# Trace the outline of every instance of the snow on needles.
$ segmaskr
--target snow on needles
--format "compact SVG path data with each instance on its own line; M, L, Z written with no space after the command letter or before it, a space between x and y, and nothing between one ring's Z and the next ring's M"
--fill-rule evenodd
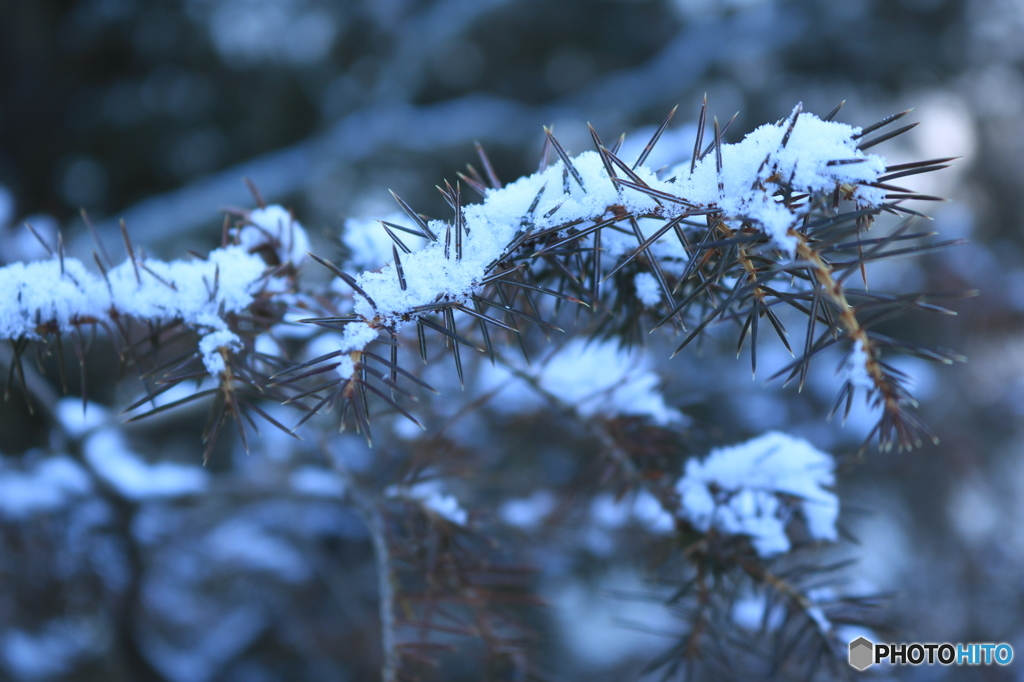
M254 226L245 226L239 233L240 244L212 250L204 260L166 262L152 259L129 259L107 271L105 276L92 273L80 260L69 258L11 264L0 269L0 339L41 339L49 332L67 332L77 325L105 321L116 316L137 318L159 323L178 319L204 335L200 345L204 364L212 375L224 370L224 360L220 349L237 349L240 339L229 331L224 315L243 311L249 306L265 281L266 264L260 255L250 252L269 239L297 264L307 248L305 233L283 208L274 206L251 212L250 219Z
M875 382L869 373L867 368L871 358L865 348L862 340L858 339L854 344L843 364L842 373L845 379L856 388L863 388L871 391L876 388Z
M792 255L797 239L791 232L807 209L807 204L784 205L773 198L774 183L783 182L799 193L821 193L840 188L859 205L876 205L884 200L885 190L865 186L885 171L885 159L857 150L856 127L820 120L797 107L790 116L774 125L761 126L737 144L722 144L720 173L713 153L698 161L692 174L687 163L670 171L670 180L662 180L648 167L637 167L636 176L653 189L681 198L683 203L660 203L647 193L612 182L600 154L589 150L572 159L573 179L563 185L564 162L560 160L542 171L488 192L483 203L464 206L461 259L444 246L449 224L433 220L428 227L442 238L403 256L404 287L394 263L360 274L355 281L367 295L354 298L354 310L367 324L351 324L344 332L346 352L359 351L375 338L380 325L397 329L417 316L417 309L443 299L465 303L520 232L608 218L617 206L636 216L657 214L667 219L695 209L720 209L726 221L746 221L764 231L778 248ZM280 261L298 265L306 258L307 238L301 226L279 205L252 210L237 234L238 244L212 251L205 261L124 261L101 277L91 273L80 261L70 258L12 264L0 269L0 339L38 339L53 331L66 331L78 324L105 320L116 314L160 322L179 319L205 336L228 331L223 314L242 311L251 303L267 270L259 253L271 248ZM239 342L234 335L221 333L203 340L202 358L210 373L224 370L224 354ZM660 296L650 277L637 277L637 294L648 305L656 305ZM274 284L264 281L266 291L277 291Z
M703 461L692 459L687 462L685 474L675 486L682 500L679 515L704 532L714 529L726 534L749 536L758 555L767 557L787 552L791 545L785 530L795 510L800 510L811 538L833 542L838 538L836 526L839 510L838 498L830 489L834 484L834 462L831 456L816 449L805 441L779 432L770 432L742 444L713 450Z
M654 307L661 301L662 295L662 291L660 285L654 275L648 272L640 272L635 276L634 280L637 296L647 307Z
M267 246L276 251L283 262L290 262L298 267L307 259L310 246L305 231L298 222L294 220L290 213L281 206L273 205L257 209L248 213L248 223L239 230L238 237L239 245L245 248L251 253Z
M722 173L718 175L715 155L710 154L698 163L691 176L687 163L673 170L680 180L676 183L662 183L658 187L702 206L719 206L727 219L748 219L770 236L778 247L792 256L797 240L789 232L801 215L801 209L792 210L775 200L771 191L759 190L773 177L781 178L797 192L815 193L828 192L847 184L859 206L883 204L886 191L861 184L876 181L885 171L885 158L858 150L855 136L861 129L840 123L823 121L811 114L801 112L802 105L798 105L789 117L778 124L766 124L749 133L741 143L722 145ZM784 147L783 142L794 115L797 120Z
M357 297L354 309L362 318L398 328L409 321L411 311L442 299L465 302L522 229L539 230L576 221L600 220L611 215L611 207L620 206L637 215L658 211L663 219L686 213L688 205L670 202L660 206L649 194L613 183L599 154L589 150L571 160L580 180L569 180L567 189L563 187L563 161L558 161L544 170L497 189L489 190L483 203L463 207L465 230L462 259L445 256L444 234L450 226L440 220L429 223L430 230L442 238L402 257L405 286L401 286L395 264L357 276L357 283L369 297ZM726 221L747 221L770 236L776 247L792 256L798 239L791 232L809 208L807 204L784 205L773 197L775 183L786 183L797 193L830 192L841 187L859 206L876 205L884 201L885 191L864 185L877 179L886 169L884 158L858 151L855 136L861 129L844 124L824 121L797 108L780 122L759 127L738 144L722 144L722 169L719 174L714 153L697 162L692 174L688 163L669 171L670 180L660 180L649 167L636 168L637 176L652 188L681 198L698 209L720 208ZM646 301L655 301L655 292L644 278L637 285Z
M350 218L345 220L342 241L351 253L345 264L363 270L373 270L381 268L392 260L392 248L394 244L381 222L400 224L406 220L405 214L392 213L380 219L362 219ZM400 237L405 245L413 251L419 250L425 244L425 239L401 232Z
M520 369L521 374L534 377L540 389L575 409L584 418L599 416L610 418L621 416L646 416L661 427L671 423L686 423L686 417L677 410L668 406L659 390L660 380L651 365L650 358L640 349L624 350L613 340L591 341L575 337L548 357L542 364ZM545 404L537 392L524 384L516 373L502 366L482 364L478 372L480 392L501 391L501 399L490 403L497 409L519 412L543 409Z
M253 286L263 275L266 266L259 257L248 254L241 247L229 247L211 252L207 260L165 262L149 259L139 262L138 277L133 263L129 260L109 270L106 278L93 274L77 259L65 258L62 265L58 259L28 263L15 263L0 269L0 289L6 294L0 301L0 339L40 338L48 324L67 332L76 323L108 319L112 313L160 322L179 318L188 324L213 329L223 328L225 323L219 314L222 305L225 312L239 312L253 300Z

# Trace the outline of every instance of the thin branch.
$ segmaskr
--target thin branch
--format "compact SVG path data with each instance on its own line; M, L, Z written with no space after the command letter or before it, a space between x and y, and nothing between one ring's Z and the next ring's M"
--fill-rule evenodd
M391 566L391 556L387 541L386 522L378 504L364 510L374 549L377 570L379 597L379 614L381 625L381 644L383 652L383 660L381 670L381 682L397 682L400 665L400 657L397 647L396 625L394 620L395 596Z

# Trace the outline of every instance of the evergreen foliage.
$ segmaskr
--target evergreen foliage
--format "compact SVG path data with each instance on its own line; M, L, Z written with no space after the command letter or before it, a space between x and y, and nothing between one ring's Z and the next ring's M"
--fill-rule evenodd
M66 386L65 349L71 346L84 378L100 332L112 339L125 373L141 376L147 390L124 410L134 422L197 403L207 406L203 462L209 462L230 424L247 450L260 420L290 437L301 431L328 444L319 415L330 412L340 430L352 427L370 444L400 416L418 425L417 409L436 401L441 415L455 385L491 381L495 388L459 410L478 408L512 382L532 392L566 436L594 440L601 469L583 467L552 502L543 483L522 486L520 530L546 532L535 518L586 512L645 530L640 543L652 575L650 593L680 619L669 644L646 671L664 678L747 679L752 674L830 679L847 671L841 625L868 624L877 596L848 595L831 579L844 565L823 560L822 546L840 542L833 459L801 440L777 433L707 455L685 436L687 417L661 399L643 367L615 367L652 333L672 339L676 353L691 353L715 327L735 328L737 352L747 346L752 372L757 371L759 336L774 335L795 358L772 377L802 388L816 359L837 348L842 352L834 414L848 415L855 400L865 400L879 416L870 436L883 451L917 448L935 437L913 412L916 405L893 353L950 364L961 356L890 337L876 330L883 321L911 311L951 314L941 303L961 294L869 290L868 267L887 259L929 252L955 243L933 240L909 202L937 200L900 186L900 178L946 168L949 157L887 166L875 146L909 130L904 111L862 129L834 122L840 106L820 119L798 107L732 145L704 100L693 140L677 165L658 169L644 164L669 126L670 114L634 159L624 156L622 137L610 145L591 127L594 150L572 157L548 128L537 174L505 184L480 146L479 162L439 189L452 215L431 219L394 195L404 218L379 221L391 244L387 265L351 272L337 257L314 253L296 216L253 193L257 207L227 215L220 248L174 263L147 258L121 227L127 259L118 264L98 240L92 270L39 235L50 259L0 268L0 336L10 344L7 395L18 389L31 409L36 404L31 357L53 359ZM491 679L547 679L533 657L531 569L484 511L464 506L453 490L486 485L487 454L452 452L436 419L404 459L374 448L371 462L355 468L345 457L324 456L333 466L292 480L297 487L358 511L369 530L376 559L383 680L410 679L475 641ZM120 446L91 437L82 450L83 461L126 498L142 494L121 469L108 465ZM177 481L160 495L191 495L206 488L204 476L139 468L138 478ZM559 357L540 337L565 331L581 343ZM87 484L65 471L57 495L77 495ZM291 424L272 405L297 407ZM309 276L321 267L334 278L328 285ZM593 351L601 360L585 370L581 360ZM877 219L889 214L902 219L892 227Z

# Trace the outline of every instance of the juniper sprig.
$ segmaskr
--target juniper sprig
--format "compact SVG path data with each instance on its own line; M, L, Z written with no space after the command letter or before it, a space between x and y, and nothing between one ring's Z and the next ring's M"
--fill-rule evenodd
M13 345L10 379L24 384L19 364L28 345L60 344L66 334L82 349L84 329L101 327L117 337L125 355L155 382L140 405L188 379L210 376L218 385L179 400L214 398L207 440L212 443L228 415L248 421L257 397L290 401L312 414L332 406L368 437L377 399L408 415L397 398L407 378L422 384L398 359L411 327L424 360L429 334L443 337L463 382L463 351L495 354L494 338L523 337L526 325L558 330L553 318L566 303L591 311L597 332L633 341L666 324L684 333L678 354L718 320L739 325L738 348L749 338L751 367L756 371L758 335L764 324L798 357L778 375L803 386L811 360L835 344L847 347L847 369L834 410L846 413L860 390L882 415L874 432L882 449L916 447L935 437L911 412L916 404L898 371L883 359L891 349L944 363L960 359L955 353L909 345L871 330L878 322L909 309L945 313L936 295L875 293L849 284L870 262L945 247L954 242L925 243L932 234L911 231L910 200L934 200L890 183L905 176L942 169L950 158L890 166L867 151L913 126L869 136L904 117L905 111L862 129L815 117L798 106L777 124L761 126L738 144L726 144L716 118L709 131L706 100L701 109L692 158L662 172L643 165L668 124L668 117L634 162L621 158L591 129L595 150L572 158L548 129L541 171L503 186L481 147L482 175L471 166L460 178L484 199L479 205L466 202L461 181L438 188L453 212L449 220L431 220L394 195L409 223L380 222L393 242L392 262L379 270L350 274L320 255L308 254L344 284L327 298L302 291L300 271L308 245L303 229L276 205L237 215L223 247L193 261L165 263L141 256L123 231L128 259L118 266L95 255L99 276L51 246L52 260L0 268L7 298L0 313L0 335ZM298 310L301 323L342 332L338 350L300 364L256 350L255 337ZM784 306L807 318L801 342L795 344L778 311ZM910 217L879 238L870 229L883 212ZM182 356L157 360L153 350L188 340ZM400 235L412 235L426 241L423 249L411 250Z
M649 671L740 678L745 668L788 673L802 659L836 664L842 646L832 624L860 621L874 598L840 596L821 580L839 570L807 559L817 546L840 541L833 459L801 440L774 433L697 458L681 456L680 411L644 394L658 380L645 368L624 368L614 347L639 344L651 333L677 336L674 354L686 352L715 325L735 327L737 355L747 346L752 372L757 371L759 336L773 334L795 359L774 375L802 388L813 362L834 348L843 354L834 413L848 415L859 394L880 414L871 434L883 451L916 448L936 438L917 416L906 376L889 360L893 351L948 364L963 359L953 351L910 344L877 331L881 323L909 311L953 313L939 303L960 294L884 293L867 288L867 265L951 246L914 227L919 213L906 203L937 199L892 183L947 167L948 158L893 165L868 150L914 127L888 128L907 114L901 112L862 129L833 121L840 107L820 119L797 105L785 119L759 127L736 144L723 141L735 117L722 126L702 102L692 152L677 150L675 164L659 170L646 165L669 125L671 113L633 159L620 138L610 146L590 127L594 149L573 157L547 127L539 172L505 183L479 144L480 172L473 166L438 188L452 215L431 219L394 194L402 217L381 219L378 227L390 240L385 264L360 270L312 250L303 227L282 206L266 205L253 186L256 209L229 212L219 248L182 262L147 258L122 228L126 259L117 265L98 243L94 270L43 240L50 259L0 267L0 337L11 344L7 388L19 386L32 407L27 351L62 356L69 337L84 375L93 333L104 332L114 340L124 366L143 379L145 394L124 410L136 421L201 400L208 403L204 463L230 420L245 448L259 418L291 436L315 415L333 410L342 429L351 424L367 439L392 412L419 424L414 405L432 387L411 354L432 365L448 364L461 385L492 367L491 381L519 381L559 422L596 441L607 461L597 482L580 475L576 491L660 535L665 542L655 582L670 591L664 600L685 626ZM537 600L529 591L530 568L504 552L450 493L420 475L445 460L440 428L423 462L407 461L403 473L368 481L338 465L342 498L362 514L372 539L379 580L384 680L396 680L407 662L432 663L452 646L431 636L465 636L480 639L491 660L509 658L522 676L531 668L520 655L531 639L516 610ZM532 328L553 335L572 325L578 337L555 352L538 351ZM733 608L744 598L759 604L760 625L736 621ZM590 362L588 376L565 376L558 359L567 355ZM288 427L271 408L274 403L296 406L303 414ZM310 284L302 275L315 266L331 274L330 285ZM883 213L903 218L894 227L881 227ZM501 389L496 389L461 409L476 409ZM450 361L431 352L440 340Z

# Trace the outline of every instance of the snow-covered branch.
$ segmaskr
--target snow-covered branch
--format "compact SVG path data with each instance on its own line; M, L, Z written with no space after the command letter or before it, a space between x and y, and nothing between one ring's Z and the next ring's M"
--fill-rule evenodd
M658 326L674 320L682 326L694 319L688 305L704 295L715 304L681 345L680 350L714 319L746 315L741 339L765 316L786 345L788 334L774 309L781 303L809 314L805 351L792 370L803 379L809 359L838 335L855 344L866 381L844 384L847 404L858 386L876 397L885 414L877 432L882 445L917 446L924 428L905 413L914 401L878 361L882 341L867 333L841 280L870 260L887 256L882 247L903 238L903 227L882 240L860 240L875 215L915 196L883 182L891 170L882 157L864 151L888 135L867 141L864 134L901 118L899 113L866 131L805 112L800 105L778 123L761 126L736 144L725 144L717 119L709 125L704 104L690 160L660 172L643 164L669 122L662 125L635 162L624 160L592 131L596 149L571 157L548 130L542 170L503 186L481 149L484 175L471 170L462 183L440 190L454 212L451 220L429 220L396 196L406 220L382 220L380 229L392 240L390 263L351 275L316 254L312 256L340 279L322 314L303 321L341 332L334 349L295 370L329 361L337 376L312 412L328 404L356 405L356 426L369 433L366 393L393 392L401 370L393 347L389 361L367 351L384 333L397 343L405 326L415 324L423 357L426 332L438 332L450 342L461 377L460 345L480 348L456 328L468 320L480 324L487 353L493 353L486 330L519 334L521 321L551 326L534 300L535 295L590 305L595 311L616 306L608 295L627 296L639 310L655 313ZM0 304L0 338L23 344L74 331L88 324L119 329L126 320L180 325L197 333L197 355L209 375L234 381L228 367L235 358L244 380L253 383L258 373L246 358L256 344L240 319L252 317L258 300L268 325L296 302L293 293L302 288L296 276L310 246L303 230L284 209L274 205L248 212L231 232L229 242L200 260L164 262L138 256L125 233L130 258L116 266L98 261L99 275L57 249L52 259L0 268L0 283L15 294ZM840 321L820 337L813 335L819 311L830 306ZM829 250L856 250L857 257L837 270ZM463 190L481 193L482 203L466 203ZM911 165L913 173L933 170L937 161ZM379 254L361 260L377 265Z
M353 422L370 443L370 427L394 413L426 427L438 442L447 428L491 402L490 417L544 421L593 445L598 466L530 489L534 493L481 511L481 494L457 479L485 461L444 461L446 450L459 450L455 434L445 449L393 425L389 446L406 440L421 452L398 465L347 445L336 457L324 432L314 439L345 475L303 464L283 476L294 493L361 510L376 555L384 678L396 680L408 661L434 652L427 633L479 637L497 652L519 651L523 628L494 605L523 597L525 568L506 562L486 525L503 521L502 530L533 531L567 510L584 516L585 538L572 540L580 552L609 553L613 534L631 527L647 542L668 541L687 577L669 580L689 626L682 655L690 657L740 595L774 595L812 626L825 648L835 643L834 627L813 586L774 570L806 549L840 541L834 458L805 441L776 431L724 448L694 448L686 430L694 423L669 396L640 343L649 331L683 334L677 354L718 321L734 321L756 372L759 324L766 322L795 360L776 375L803 384L812 360L841 345L838 411L861 390L881 413L874 432L883 447L916 447L928 432L909 411L915 404L900 372L881 360L888 348L950 362L956 355L903 343L870 330L874 321L910 309L946 312L925 295L854 290L848 282L876 260L915 251L907 222L881 237L867 235L879 214L914 213L901 205L920 196L889 183L897 177L940 169L946 159L892 166L869 149L903 130L867 137L904 116L900 113L864 130L795 109L781 121L759 127L734 145L723 142L728 126L708 117L704 102L692 147L662 125L645 145L605 144L592 128L594 150L571 156L548 129L539 172L504 184L480 147L480 166L439 189L453 212L448 220L430 219L396 196L399 211L374 222L348 220L340 258L318 250L288 210L274 205L232 212L219 249L178 262L146 258L123 230L127 259L117 265L97 254L95 268L64 254L63 240L45 246L51 258L0 267L0 338L12 346L3 358L28 394L38 382L23 366L25 351L71 337L85 367L85 331L107 330L127 363L148 381L133 420L209 397L210 415L203 435L208 458L225 422L234 419L243 446L256 415L291 436L314 415L335 408L342 428ZM66 442L81 441L77 456L10 473L0 491L33 486L37 495L0 501L0 515L16 518L70 507L101 490L130 505L204 496L214 476L193 466L143 462L105 416L72 424L64 403L49 397ZM219 561L245 561L299 583L312 571L286 544L240 520L210 533ZM429 337L442 338L461 385L472 372L466 404L413 411L421 389L446 388ZM576 324L568 341L538 352L530 326L559 331ZM675 145L666 169L648 162L659 140ZM282 425L284 403L304 413L293 427ZM335 277L328 285L302 276L321 266ZM408 364L407 348L417 349L427 368ZM757 601L766 624L777 607ZM714 612L725 590L729 607Z

